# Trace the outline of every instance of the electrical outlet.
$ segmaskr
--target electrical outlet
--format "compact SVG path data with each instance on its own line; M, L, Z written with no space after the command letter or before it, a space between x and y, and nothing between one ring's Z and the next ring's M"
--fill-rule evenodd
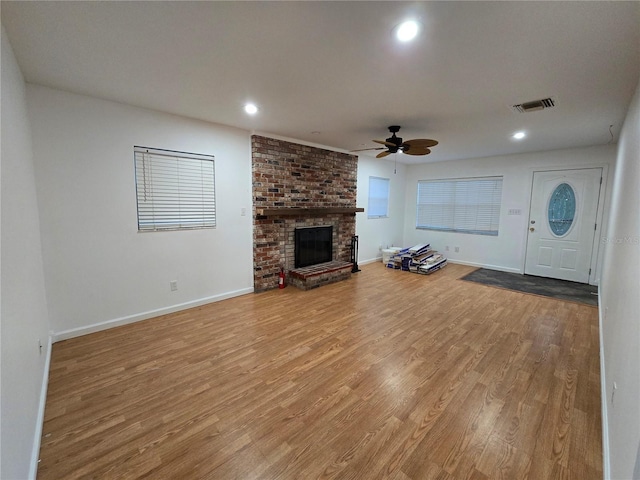
M446 246L445 247L445 251L449 251L450 250L448 245Z
M241 208L241 216L246 216L246 208Z
M177 280L173 280L175 281L170 281L170 287L171 291L177 291L178 289L178 287Z
M458 253L459 253L459 248L457 245L455 248L455 252Z

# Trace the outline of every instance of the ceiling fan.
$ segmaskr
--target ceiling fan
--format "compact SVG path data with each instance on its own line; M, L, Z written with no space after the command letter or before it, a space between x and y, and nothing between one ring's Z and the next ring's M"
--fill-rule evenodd
M435 140L429 139L416 139L404 141L401 137L397 137L396 134L400 129L401 127L397 125L388 126L389 131L392 133L392 136L383 141L384 140L374 140L372 141L383 145L386 147L368 148L366 149L352 150L352 152L371 150L386 150L376 155L376 158L381 158L399 151L411 155L428 155L431 151L429 147L435 146L439 143Z

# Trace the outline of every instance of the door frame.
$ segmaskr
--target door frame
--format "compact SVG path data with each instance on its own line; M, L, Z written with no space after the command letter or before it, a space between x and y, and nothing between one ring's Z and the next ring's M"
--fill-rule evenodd
M601 245L602 233L604 229L603 221L608 189L608 164L595 164L560 165L535 167L529 167L528 180L529 189L525 206L526 215L523 215L523 220L522 224L523 234L522 238L524 249L522 253L521 270L522 275L525 271L528 243L528 233L529 219L531 212L531 203L534 185L533 186L535 172L536 173L571 170L580 170L598 168L602 168L602 180L596 214L596 228L594 233L592 251L590 265L591 273L589 276L589 284L598 286L600 277L600 267L601 263L600 259L602 252Z

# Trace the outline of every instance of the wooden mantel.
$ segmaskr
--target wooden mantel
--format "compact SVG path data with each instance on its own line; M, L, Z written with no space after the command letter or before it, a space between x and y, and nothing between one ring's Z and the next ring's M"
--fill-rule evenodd
M356 207L315 207L313 208L279 207L273 208L256 208L256 214L263 216L284 216L307 215L343 214L354 214L358 212L364 212L364 208Z

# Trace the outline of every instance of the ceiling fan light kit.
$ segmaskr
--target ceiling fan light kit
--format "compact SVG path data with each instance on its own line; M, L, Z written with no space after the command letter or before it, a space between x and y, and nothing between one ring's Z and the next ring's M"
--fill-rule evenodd
M397 125L392 125L387 128L393 135L385 140L373 140L373 142L378 143L386 147L379 147L366 149L352 150L352 152L371 150L382 150L386 148L386 150L376 155L376 158L382 158L394 153L400 152L405 154L417 156L427 155L431 152L430 148L439 144L436 140L428 139L414 139L405 141L400 137L396 136L401 127Z

